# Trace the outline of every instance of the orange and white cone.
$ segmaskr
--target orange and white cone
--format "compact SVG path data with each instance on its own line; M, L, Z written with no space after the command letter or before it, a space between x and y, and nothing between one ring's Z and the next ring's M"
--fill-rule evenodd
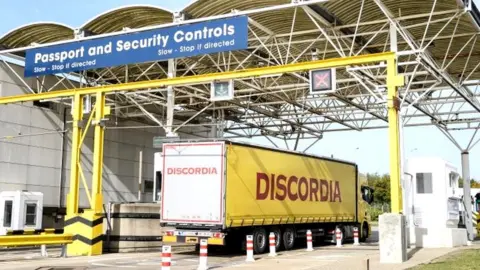
M208 268L207 264L208 248L208 240L206 239L201 239L200 244L200 245L199 264L197 270L207 270Z
M170 270L171 262L171 246L163 246L162 249L162 265L161 269L164 270Z
M273 257L276 256L277 256L276 251L276 242L275 235L272 231L269 235L269 252L270 250L269 256Z
M335 235L336 233L336 247L342 247L342 233L340 229L341 228L336 228Z
M359 242L359 232L357 227L355 227L353 228L354 244L352 244L356 246L360 245Z
M253 256L253 235L247 235L246 238L246 251L247 255L246 260L248 262L254 262L255 260Z
M311 230L307 230L306 236L307 242L307 251L311 251L315 250L313 248L312 238L312 234Z

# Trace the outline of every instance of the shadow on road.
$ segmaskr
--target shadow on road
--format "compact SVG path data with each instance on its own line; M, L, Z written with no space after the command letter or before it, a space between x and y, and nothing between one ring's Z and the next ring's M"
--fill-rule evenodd
M417 247L415 248L414 248L409 251L408 251L407 255L408 259L411 259L413 256L415 254L421 250L421 248Z

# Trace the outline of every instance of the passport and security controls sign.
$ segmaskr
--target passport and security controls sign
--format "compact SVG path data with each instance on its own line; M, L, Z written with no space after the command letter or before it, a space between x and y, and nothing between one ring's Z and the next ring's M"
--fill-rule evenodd
M77 71L146 62L165 60L175 58L189 57L197 55L245 49L248 49L248 16L242 16L204 22L174 26L152 30L131 33L109 37L80 41L27 50L26 55L24 76L28 77Z

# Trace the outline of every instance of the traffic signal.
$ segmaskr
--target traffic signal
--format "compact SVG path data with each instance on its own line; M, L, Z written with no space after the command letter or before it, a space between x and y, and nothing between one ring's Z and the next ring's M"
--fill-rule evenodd
M328 69L312 70L310 72L310 94L318 94L336 92L336 70L332 68Z

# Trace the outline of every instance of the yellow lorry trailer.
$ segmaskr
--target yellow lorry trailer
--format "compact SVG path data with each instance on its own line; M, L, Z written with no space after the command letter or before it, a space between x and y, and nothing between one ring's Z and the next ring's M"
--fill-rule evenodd
M334 242L334 232L337 227L343 232L343 240L353 239L353 228L358 226L361 242L370 236L369 218L366 205L373 200L372 189L359 184L357 165L344 161L315 156L307 154L228 141L203 141L184 143L164 143L162 153L161 226L175 228L164 233L163 242L199 243L200 239L207 238L210 245L245 245L246 235L254 235L254 253L264 253L268 246L268 233L275 232L277 249L291 249L299 239L306 238L306 230L311 230L315 240Z

